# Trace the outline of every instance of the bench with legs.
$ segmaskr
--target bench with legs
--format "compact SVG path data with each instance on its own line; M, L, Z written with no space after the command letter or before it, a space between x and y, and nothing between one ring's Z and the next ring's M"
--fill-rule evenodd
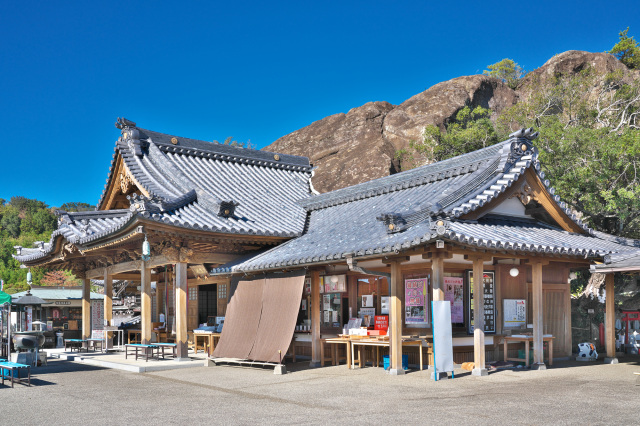
M135 358L136 360L140 357L145 359L145 361L148 361L149 357L154 357L154 352L156 353L155 357L158 358L159 354L159 346L155 344L125 344L125 359L128 359L129 350L132 349L135 351Z
M88 353L88 344L87 340L83 339L65 339L65 352L68 348L72 353L75 348L78 352L84 347L85 347Z
M165 357L165 349L167 349L171 350L170 354L166 354L171 356L174 358L178 357L177 356L177 344L175 343L155 343L154 345L158 346L159 347L158 356L162 356L163 360Z
M99 345L100 352L101 351L102 352L104 348L104 339L100 338L90 338L86 340L87 342L87 351L88 353L90 347L91 348L95 351L97 350Z
M0 362L0 374L2 377L2 385L4 385L5 378L11 381L11 386L13 389L15 383L22 383L26 382L29 387L30 385L30 366L25 364L20 364L12 362ZM20 370L26 370L27 374L26 377L20 377Z

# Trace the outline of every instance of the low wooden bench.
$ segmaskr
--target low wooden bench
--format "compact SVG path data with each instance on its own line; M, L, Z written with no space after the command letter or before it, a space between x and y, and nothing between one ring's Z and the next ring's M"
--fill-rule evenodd
M79 353L83 346L84 346L88 353L88 344L87 340L83 339L65 339L65 351L69 348L72 353L74 349L75 348Z
M104 347L104 339L92 338L86 339L87 343L87 351L88 353L90 347L91 349L92 347L93 351L96 351L98 346L99 346L101 352L103 351Z
M128 359L129 350L134 348L135 352L135 361L140 357L144 357L146 362L148 362L149 356L153 358L155 349L157 359L159 355L159 346L155 344L125 344L125 359ZM140 350L143 350L141 355Z
M0 362L0 374L2 377L2 385L4 385L5 378L11 381L11 386L13 389L15 383L23 383L26 381L27 385L30 386L30 366L25 364L21 364L10 362ZM20 378L20 370L24 370L25 368L27 372L27 377Z
M161 355L164 360L165 356L165 349L171 349L171 353L170 355L174 358L178 357L177 356L177 344L175 343L155 343L154 345L159 347L158 355L159 357ZM161 349L161 354L160 352Z

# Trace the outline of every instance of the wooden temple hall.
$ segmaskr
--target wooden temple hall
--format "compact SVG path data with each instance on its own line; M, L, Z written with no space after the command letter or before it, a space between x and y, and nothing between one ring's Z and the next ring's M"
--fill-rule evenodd
M178 358L187 358L187 334L202 322L202 286L215 285L216 316L226 316L222 334L210 357L216 360L278 363L290 349L310 357L313 366L344 358L355 364L355 346L360 343L357 359L361 366L375 358L374 351L362 349L365 340L388 351L388 372L403 375L404 352L411 364L433 364L433 302L450 301L452 354L455 363L474 361L474 375L486 375L486 361L517 357L524 343L533 350L532 368L545 369L545 360L572 355L569 272L602 262L605 256L634 252L633 244L590 229L559 199L542 171L532 140L538 135L528 128L515 133L507 141L451 159L324 194L315 193L311 184L312 167L306 158L211 143L148 131L125 119L117 119L120 131L106 185L96 211L76 213L58 212L59 226L49 241L34 248L19 248L15 257L26 266L68 269L84 279L82 335L90 335L89 280L105 280L105 319L111 320L113 279L140 281L142 343L152 341L152 325L162 306L169 306L167 324L173 324ZM607 309L607 357L614 360L613 309ZM613 301L612 280L606 291Z

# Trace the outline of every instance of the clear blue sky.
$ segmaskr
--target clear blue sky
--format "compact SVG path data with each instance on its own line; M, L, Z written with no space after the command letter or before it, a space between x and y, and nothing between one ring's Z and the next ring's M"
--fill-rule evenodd
M629 26L630 34L640 39L640 14L635 1L618 3L597 1L565 2L510 2L348 1L233 1L149 1L109 2L77 1L0 1L0 72L2 155L0 162L0 199L18 195L39 199L55 207L72 200L96 204L105 182L118 131L113 124L118 116L133 120L142 128L210 141L232 137L264 147L276 139L331 114L344 112L370 101L386 101L397 104L439 82L460 76L481 73L489 65L509 56L528 70L536 69L555 54L568 50L606 51L616 43L619 31Z

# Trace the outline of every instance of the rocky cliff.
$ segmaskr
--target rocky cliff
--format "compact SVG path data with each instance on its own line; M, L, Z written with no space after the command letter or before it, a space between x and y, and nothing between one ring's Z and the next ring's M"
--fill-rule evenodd
M542 66L527 75L518 91L514 91L498 79L482 75L465 76L439 83L395 106L387 102L371 102L343 113L326 117L290 134L283 136L263 149L288 154L308 156L317 168L313 181L314 187L321 193L367 181L397 172L397 164L394 160L395 151L409 146L410 141L421 139L424 128L428 125L435 125L443 128L465 106L481 106L492 110L494 119L504 110L516 104L519 98L529 95L536 85L562 74L578 72L590 66L600 73L606 73L618 70L628 71L626 67L609 54L574 51L568 51L553 57Z

